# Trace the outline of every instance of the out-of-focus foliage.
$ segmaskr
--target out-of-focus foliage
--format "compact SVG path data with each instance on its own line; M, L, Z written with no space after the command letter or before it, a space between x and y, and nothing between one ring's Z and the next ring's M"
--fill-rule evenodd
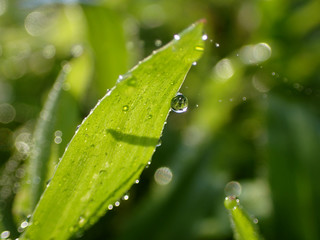
M52 172L78 125L106 90L115 84L116 76L122 74L162 44L166 43L179 31L200 18L207 18L207 38L205 55L191 70L180 92L189 98L189 109L185 114L170 114L162 139L162 146L157 149L149 168L144 171L139 183L130 190L129 199L110 212L90 229L77 237L85 239L232 239L232 233L227 213L223 206L225 184L232 180L240 181L243 191L240 199L248 211L259 219L259 227L265 239L320 239L320 191L319 184L320 110L320 5L318 0L286 0L252 1L218 0L96 1L85 2L44 0L23 1L17 0L0 0L0 224L0 232L9 230L13 239L27 227L26 194L20 186L31 183L26 168L31 151L36 120L62 63L74 56L71 65L72 69L64 86L57 112L52 140L50 168ZM168 176L168 168L173 177L171 182L159 180L159 176ZM158 174L164 165L167 172Z

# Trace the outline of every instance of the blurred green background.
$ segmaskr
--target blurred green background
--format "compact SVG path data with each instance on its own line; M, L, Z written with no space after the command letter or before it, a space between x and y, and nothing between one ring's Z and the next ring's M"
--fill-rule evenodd
M211 239L222 240L233 239L228 214L223 205L225 184L233 180L242 184L241 202L248 212L259 219L259 229L265 239L320 239L320 120L320 2L316 0L138 0L75 1L35 0L0 0L0 223L0 232L9 230L12 237L23 231L21 224L31 212L27 212L25 206L26 194L20 186L30 184L26 164L32 148L32 136L36 121L49 91L62 65L70 60L71 72L65 84L56 116L55 132L52 141L50 170L54 171L55 164L73 135L77 126L101 97L114 85L119 75L124 73L153 51L171 40L174 35L202 17L206 19L206 48L204 56L192 67L180 91L189 99L189 110L182 114L170 113L161 141L152 159L152 163L143 173L139 182L128 193L130 199L111 211L89 230L75 237L82 239ZM155 174L158 168L169 167L169 173Z

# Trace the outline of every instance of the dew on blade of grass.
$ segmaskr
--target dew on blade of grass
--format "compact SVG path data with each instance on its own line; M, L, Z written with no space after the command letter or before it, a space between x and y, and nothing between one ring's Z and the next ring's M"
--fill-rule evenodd
M29 224L27 220L26 220L22 222L20 226L23 230L24 229L27 228Z
M240 183L235 181L230 181L232 182L227 183L224 190L227 197L231 196L234 197L239 197L241 193L241 187Z
M127 200L129 199L129 195L127 194L126 194L121 198L126 201Z
M194 65L194 66L198 64L197 63L196 61L191 64Z
M113 209L113 205L111 204L108 205L108 210L112 210Z
M172 97L171 104L171 108L174 112L178 113L182 113L187 111L188 107L188 100L183 94L179 93L173 99Z
M78 224L80 227L84 226L85 222L86 222L85 219L85 217L84 219L81 215L79 218Z
M135 184L138 184L140 182L138 178L136 181L135 179Z
M3 231L1 234L1 239L5 239L9 237L10 235L10 231Z
M116 201L114 205L116 206L114 207L116 207L120 206L120 202L118 201Z
M215 43L215 45L217 48L221 46L220 45L219 43Z
M203 36L202 34L202 40L205 41L209 38L208 37L205 33Z
M176 34L174 36L175 41L176 40L180 40L180 36Z
M161 139L159 138L158 142L156 146L156 147L160 147L162 143Z
M129 110L129 106L128 105L124 105L122 109L125 113L126 112Z

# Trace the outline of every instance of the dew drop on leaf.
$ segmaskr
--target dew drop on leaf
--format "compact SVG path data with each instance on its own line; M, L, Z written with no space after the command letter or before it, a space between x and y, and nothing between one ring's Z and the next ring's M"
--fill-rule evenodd
M127 194L123 196L122 199L124 200L128 200L129 199L129 195Z
M174 112L178 113L182 113L187 111L188 107L188 100L183 94L179 93L173 99L172 97L171 104L171 108Z
M232 182L227 183L224 190L227 197L231 196L235 198L235 197L239 197L241 193L241 186L238 182L234 181L230 181Z
M5 239L9 237L10 235L10 231L3 231L1 234L1 239Z
M112 210L113 209L113 205L111 204L109 205L108 206L108 210Z
M129 110L129 106L128 105L124 105L122 109L125 113L126 112Z

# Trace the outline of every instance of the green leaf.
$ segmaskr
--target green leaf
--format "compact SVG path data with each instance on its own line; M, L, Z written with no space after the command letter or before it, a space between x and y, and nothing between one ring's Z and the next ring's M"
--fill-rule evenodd
M123 196L136 181L152 156L162 132L167 117L170 110L170 102L180 88L191 65L195 61L201 56L204 49L204 43L202 39L203 21L199 21L188 28L172 41L161 49L155 52L119 79L115 87L106 94L84 121L69 144L49 185L43 195L32 217L32 223L23 236L28 239L66 239L95 223L111 206Z
M113 11L107 8L87 5L83 5L83 10L87 21L88 39L91 45L93 53L95 57L95 77L99 96L103 96L107 88L111 88L115 83L115 81L119 75L126 72L128 68L128 59L126 47L126 43L124 35L122 19ZM100 24L103 23L103 26Z
M45 188L45 185L48 178L47 172L48 168L48 163L50 156L52 140L53 140L54 124L56 119L55 117L59 100L60 95L62 90L62 86L65 80L66 74L65 67L60 73L57 79L49 93L47 99L43 108L40 114L37 125L35 129L34 138L34 146L29 162L30 168L31 188L30 192L31 196L31 211L33 210L39 200L42 193Z
M234 231L235 239L240 240L259 240L259 236L257 232L257 228L256 226L257 220L255 219L256 220L251 219L245 211L240 204L238 199L232 196L228 197L226 197L224 202L225 208L229 210L231 219L232 221L232 226Z

